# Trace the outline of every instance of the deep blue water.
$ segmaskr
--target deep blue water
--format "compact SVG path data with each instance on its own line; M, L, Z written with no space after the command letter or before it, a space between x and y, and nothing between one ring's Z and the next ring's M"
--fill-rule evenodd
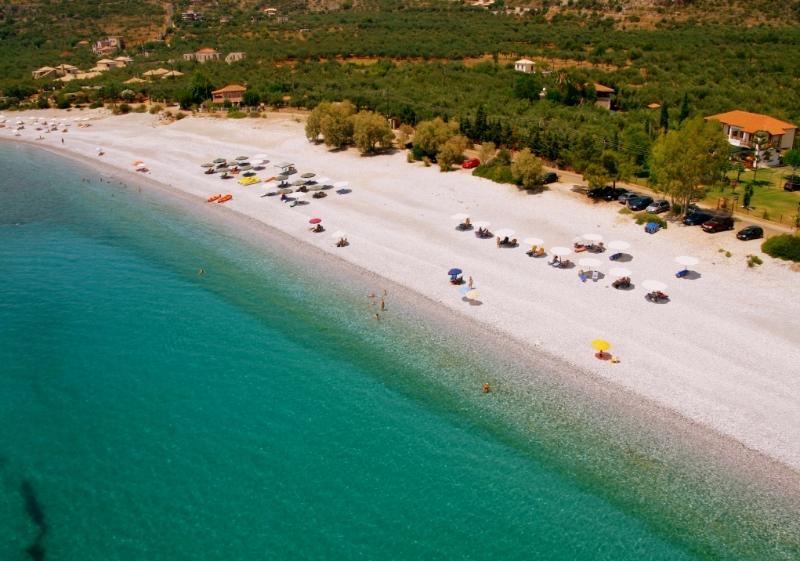
M340 285L253 243L247 243L206 216L186 214L184 203L149 195L53 155L26 148L0 145L0 376L0 560L39 558L66 561L336 559L670 560L737 557L725 527L709 536L703 527L691 536L674 505L667 508L674 521L658 520L659 505L640 510L626 497L579 471L583 460L565 443L564 454L531 436L527 443L494 425L464 389L474 381L460 378L449 351L416 339L413 322L389 321L376 326L358 289Z

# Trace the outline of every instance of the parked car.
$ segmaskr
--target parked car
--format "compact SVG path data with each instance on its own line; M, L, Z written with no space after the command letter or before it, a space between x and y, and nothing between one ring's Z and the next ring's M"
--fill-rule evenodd
M712 219L714 215L709 212L703 211L695 211L690 213L684 218L683 223L684 225L691 226L701 225L706 222Z
M800 191L800 177L792 176L784 185L784 190L789 191Z
M730 230L734 228L734 221L732 216L716 216L702 224L701 227L706 233L714 233L727 230Z
M631 199L644 196L638 193L631 191L627 191L620 195L617 199L619 203L624 205L628 203Z
M667 200L661 199L655 201L646 207L646 212L656 214L668 211L670 208L670 204Z
M602 187L597 187L590 189L587 193L587 197L594 199L602 199L610 193L612 187L608 186Z
M477 158L471 158L462 163L462 168L465 169L470 169L478 167L480 164L480 160Z
M653 199L648 196L642 196L633 198L628 201L628 207L630 210L637 211L645 210L649 205L653 203Z
M744 228L739 231L736 235L737 238L744 241L747 240L759 239L763 237L764 233L763 228L758 226L752 225Z
M543 184L548 184L553 183L558 181L559 179L558 175L554 172L548 172L543 175Z

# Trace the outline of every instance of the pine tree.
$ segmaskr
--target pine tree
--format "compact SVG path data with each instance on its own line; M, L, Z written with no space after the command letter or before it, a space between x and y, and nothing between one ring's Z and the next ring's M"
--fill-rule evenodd
M679 123L681 123L689 117L689 106L688 93L685 93L682 102L679 115Z
M660 127L663 132L667 132L669 129L669 118L668 103L664 102L661 107L660 122Z

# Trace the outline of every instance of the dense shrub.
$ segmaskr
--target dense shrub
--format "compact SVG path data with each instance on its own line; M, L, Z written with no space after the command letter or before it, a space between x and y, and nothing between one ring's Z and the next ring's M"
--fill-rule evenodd
M499 158L495 158L495 159L485 164L480 165L473 170L473 175L491 180L500 183L514 183L511 167L511 165Z
M227 117L235 119L239 119L247 117L247 113L243 112L245 111L232 110L227 113Z
M657 223L662 229L666 229L668 225L665 219L660 216L656 214L644 212L639 213L635 214L636 223L640 225L645 224L651 222Z
M800 262L800 235L783 234L767 239L762 245L762 251L773 257L796 262Z

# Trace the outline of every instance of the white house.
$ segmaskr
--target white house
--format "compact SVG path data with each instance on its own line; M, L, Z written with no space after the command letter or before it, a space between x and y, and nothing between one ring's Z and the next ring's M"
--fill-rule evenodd
M723 132L732 146L753 151L758 163L769 165L778 165L783 151L791 149L794 143L797 126L766 115L739 110L735 110L710 116L705 119L722 122Z
M515 61L514 70L521 72L531 74L535 72L535 62L525 58Z

